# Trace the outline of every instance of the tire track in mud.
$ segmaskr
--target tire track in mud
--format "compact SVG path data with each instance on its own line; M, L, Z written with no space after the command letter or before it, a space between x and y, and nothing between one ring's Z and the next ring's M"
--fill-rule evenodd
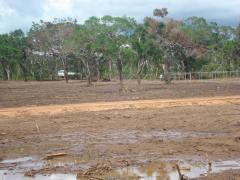
M222 96L218 97L211 97L197 98L175 99L160 99L148 100L126 101L107 102L89 103L73 104L57 105L35 106L31 106L12 108L0 108L0 117L6 117L29 116L54 115L75 112L94 112L98 111L117 110L129 109L162 108L171 108L183 106L203 106L220 105L224 105L231 104L240 105L240 96Z

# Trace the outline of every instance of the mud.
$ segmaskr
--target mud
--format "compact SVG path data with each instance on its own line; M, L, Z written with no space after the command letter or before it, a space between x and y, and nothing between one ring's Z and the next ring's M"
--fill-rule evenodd
M145 163L145 165L132 166L128 166L123 168L114 168L110 166L100 166L98 165L93 168L93 167L82 166L82 173L74 174L66 174L55 173L50 170L46 171L50 165L52 168L54 163L51 164L42 162L39 160L34 160L30 157L21 158L10 160L6 160L1 162L2 165L6 165L10 163L15 163L16 169L9 169L9 167L5 169L2 167L0 171L0 175L1 179L14 180L20 180L29 179L29 172L33 172L38 170L30 170L37 167L33 165L33 161L41 165L41 167L37 174L31 174L31 179L38 180L43 180L47 179L56 180L62 179L63 180L75 180L84 178L89 179L93 178L95 176L102 179L130 179L153 180L161 179L172 180L179 180L179 174L176 167L178 165L180 169L180 173L186 178L189 179L201 177L206 177L210 176L215 173L220 173L229 170L240 170L240 160L233 160L223 161L211 162L211 164L206 164L206 162L198 162L178 161L168 160L168 161ZM63 161L57 165L55 161L55 168L60 167L66 170L69 164ZM76 165L78 162L71 162ZM23 174L26 170L28 173Z
M239 95L239 79L231 80L209 81L176 81L169 85L165 85L164 82L156 81L142 81L142 85L138 86L136 81L123 81L128 91L123 94L119 93L119 84L117 81L113 82L100 82L94 83L94 86L88 87L86 86L86 82L78 81L70 81L67 85L64 81L46 82L28 82L0 81L0 107L2 108L11 107L57 105L74 104L94 102L103 102L126 101L144 100L163 99L174 99L204 97L229 96Z
M1 93L6 92L0 96L0 155L0 172L5 179L22 178L24 173L31 172L35 174L35 178L44 179L64 178L75 179L77 175L91 171L92 176L99 177L98 173L110 168L109 177L116 175L121 179L121 173L129 172L129 177L138 171L152 175L159 173L158 169L170 169L166 176L171 172L177 170L172 166L177 163L184 168L190 168L191 171L183 171L186 176L195 177L190 173L206 175L208 161L212 163L212 170L209 176L200 178L207 179L216 179L239 178L239 171L238 166L240 154L240 93L240 82L236 80L231 82L219 81L205 83L199 82L173 84L168 87L157 82L144 82L143 86L139 88L129 82L130 89L136 89L124 95L120 95L113 90L118 88L118 84L98 84L90 89L71 81L69 87L69 95L67 86L60 84L62 82L39 82L22 83L16 82L6 83L0 82ZM49 161L41 160L48 154L66 153L66 157L59 157ZM36 88L40 89L38 98ZM105 92L109 88L114 91ZM76 90L78 86L82 89ZM231 170L226 172L222 170Z

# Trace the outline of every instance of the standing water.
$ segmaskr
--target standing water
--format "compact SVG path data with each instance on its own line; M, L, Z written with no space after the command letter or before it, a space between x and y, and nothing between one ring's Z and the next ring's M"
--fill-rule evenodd
M77 180L77 174L65 174L55 173L44 175L38 174L33 177L25 177L23 174L31 169L39 169L44 168L44 162L35 160L30 157L21 158L9 160L5 160L0 162L0 180ZM132 167L127 167L122 169L118 169L104 175L100 177L103 178L121 179L125 177L143 180L155 180L159 179L178 180L179 176L176 166L176 162L159 162L140 166ZM178 163L182 175L183 174L189 178L196 178L202 176L206 176L212 173L219 173L226 170L235 170L240 169L240 160L222 161L213 162L211 166L207 165L203 163L196 163L192 164L185 162ZM65 165L64 161L62 164Z

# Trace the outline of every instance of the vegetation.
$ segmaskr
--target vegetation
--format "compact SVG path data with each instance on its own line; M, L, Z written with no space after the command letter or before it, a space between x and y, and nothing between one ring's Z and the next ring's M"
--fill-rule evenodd
M93 81L106 80L110 81L113 78L119 78L122 85L123 78L135 78L140 85L142 78L158 77L162 73L167 84L171 81L170 76L171 72L215 71L222 70L240 70L240 25L236 28L225 26L221 26L216 23L208 23L205 19L197 17L191 17L183 21L178 21L167 17L168 13L167 9L154 9L153 17L145 17L144 22L140 23L136 22L134 18L105 16L100 18L96 17L91 17L82 24L78 24L76 20L70 19L57 19L51 22L44 22L34 23L28 33L24 34L22 30L16 30L8 34L4 34L0 35L0 78L4 80L32 79L35 80L52 80L56 79L57 71L63 69L66 82L68 82L68 71L77 72L79 79L87 79L87 84L91 85Z

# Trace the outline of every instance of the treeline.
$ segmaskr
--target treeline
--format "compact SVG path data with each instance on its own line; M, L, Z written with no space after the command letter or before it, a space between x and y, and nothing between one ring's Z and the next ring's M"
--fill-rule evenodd
M140 85L142 78L147 78L158 77L162 73L167 83L171 81L170 76L171 72L215 71L228 70L240 70L240 24L237 28L226 26L221 26L216 23L208 23L205 19L197 17L191 17L183 21L175 20L167 17L168 13L167 9L155 9L152 17L145 17L143 23L137 23L134 18L105 16L100 18L96 17L91 17L82 24L78 24L77 21L69 18L65 19L56 19L51 22L40 21L39 23L34 23L28 33L24 34L22 30L16 30L8 34L4 34L0 35L0 78L4 80L55 80L57 75L58 70L64 70L64 76L67 83L68 81L68 72L76 72L79 79L86 79L89 86L93 81L106 80L110 80L113 78L119 78L121 83L124 78L132 78L137 79Z

